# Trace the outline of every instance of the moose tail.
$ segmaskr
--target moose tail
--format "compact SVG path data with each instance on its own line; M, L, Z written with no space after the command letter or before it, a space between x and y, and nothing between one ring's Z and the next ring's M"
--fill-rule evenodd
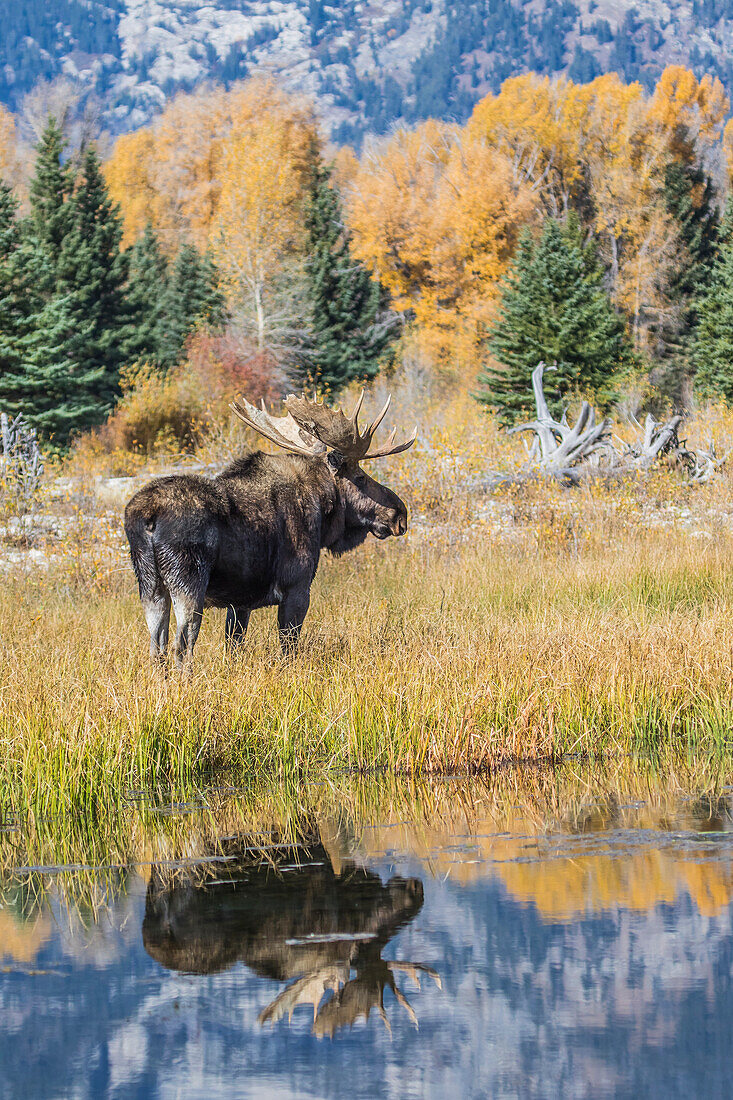
M150 599L159 587L160 577L156 559L153 537L155 517L142 507L134 497L125 511L125 531L129 546L133 569L137 580L141 599Z

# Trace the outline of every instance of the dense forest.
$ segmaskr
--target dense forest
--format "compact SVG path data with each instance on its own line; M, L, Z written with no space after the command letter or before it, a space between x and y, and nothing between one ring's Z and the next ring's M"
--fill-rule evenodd
M122 176L114 166L129 146L123 138L104 167L92 143L72 151L57 120L50 118L28 160L28 179L19 183L24 154L14 118L0 115L0 165L10 183L0 182L0 411L25 415L46 442L63 448L74 434L102 424L126 397L134 403L144 389L153 405L159 398L167 408L152 414L155 423L117 436L123 446L145 445L166 428L182 443L189 441L199 413L191 385L209 400L217 386L226 402L244 382L269 396L278 396L285 379L312 383L335 392L354 378L373 378L394 342L398 326L379 281L354 257L330 167L324 162L313 118L267 83L255 82L220 100L228 114L210 111L212 100L193 97L177 104L187 125L206 122L211 170L208 214L216 191L216 222L203 234L196 195L180 205L192 217L189 225L166 217L151 193L156 183L135 181L130 210L115 201ZM65 113L70 131L76 132L72 110ZM178 181L184 189L192 182L183 174Z
M408 346L434 371L462 386L509 424L527 407L530 371L540 359L556 365L550 397L557 407L583 393L607 407L622 397L636 406L685 408L706 397L733 399L733 215L726 209L733 144L728 101L719 81L674 66L665 71L651 93L612 74L584 84L529 75L512 79L477 104L465 125L429 121L368 143L359 155L345 147L329 158L310 106L263 78L177 97L154 124L119 138L102 162L92 143L75 148L52 118L32 152L23 144L22 126L6 111L0 120L0 407L27 415L45 437L62 447L76 432L108 422L119 445L149 447L163 431L185 444L205 409L240 387L273 399L288 385L312 384L334 394L351 381L397 368Z

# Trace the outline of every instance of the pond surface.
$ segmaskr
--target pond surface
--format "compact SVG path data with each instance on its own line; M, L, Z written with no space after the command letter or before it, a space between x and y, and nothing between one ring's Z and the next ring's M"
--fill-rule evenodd
M10 821L0 835L0 1097L20 1097L448 1097L730 1097L733 1066L733 834L729 791L708 797L629 793L612 784L594 793L592 783L536 784L501 791L459 782L351 798L347 788L268 805L256 819L258 797L193 801L133 808L108 843L110 862L98 861L105 844L84 831L73 843L41 825ZM24 863L31 857L57 857L61 851L88 863Z

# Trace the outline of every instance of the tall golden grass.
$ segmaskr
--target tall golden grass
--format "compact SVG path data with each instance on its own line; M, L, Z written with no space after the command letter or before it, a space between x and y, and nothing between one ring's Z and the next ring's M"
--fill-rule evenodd
M397 419L410 425L417 411L424 428L415 451L384 463L378 474L405 496L413 516L407 538L373 543L338 561L322 561L299 656L284 662L278 651L272 612L257 612L241 654L224 656L222 612L206 612L191 680L162 679L149 664L146 634L121 533L121 502L135 484L124 482L118 499L77 453L49 484L43 521L56 527L41 542L39 566L7 536L0 557L0 801L11 808L32 804L44 814L123 797L130 788L192 783L225 769L236 781L263 776L286 778L347 768L433 774L496 769L511 761L552 761L573 753L728 754L732 720L733 588L733 477L726 473L709 486L691 487L667 468L608 487L599 482L570 492L555 485L532 484L489 496L476 489L486 469L519 462L521 444L506 442L466 395L450 402L419 387L419 401L404 387L397 394ZM705 422L690 425L691 440L714 434L720 447L733 432L726 410L711 410ZM221 461L213 436L199 460Z
M241 655L224 656L222 613L206 612L192 679L163 681L148 662L147 641L130 574L118 572L105 592L45 579L43 589L10 575L0 591L0 794L7 805L35 804L47 813L135 787L186 781L223 769L240 778L346 768L441 773L495 768L510 760L543 761L571 753L603 754L636 751L727 752L732 720L733 539L720 536L705 546L674 531L645 536L638 530L623 545L593 546L577 556L572 544L544 552L480 537L466 545L435 549L417 535L412 543L371 546L358 556L322 564L300 653L293 661L280 659L271 612L257 614Z

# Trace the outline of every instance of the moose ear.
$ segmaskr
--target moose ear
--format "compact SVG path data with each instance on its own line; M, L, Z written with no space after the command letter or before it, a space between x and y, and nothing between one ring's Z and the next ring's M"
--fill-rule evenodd
M330 468L335 475L344 463L344 456L339 450L329 450L326 455L326 461Z

